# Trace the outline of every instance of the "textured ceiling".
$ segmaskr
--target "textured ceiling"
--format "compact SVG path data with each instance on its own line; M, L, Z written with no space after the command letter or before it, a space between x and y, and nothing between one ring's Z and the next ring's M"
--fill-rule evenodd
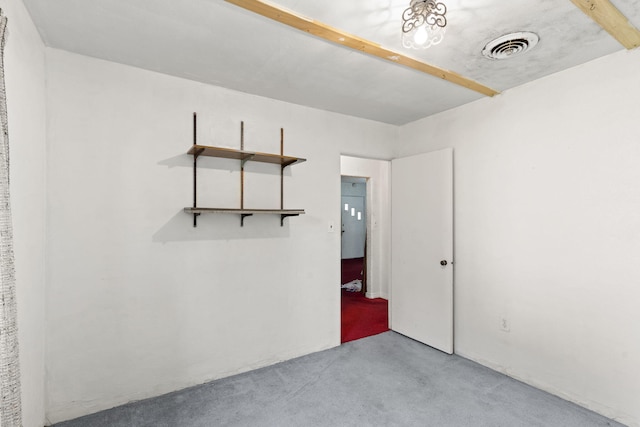
M206 83L308 106L393 124L404 124L479 99L482 95L437 78L330 43L218 0L23 0L48 46ZM443 0L448 8L447 33L442 43L429 49L416 51L402 48L400 41L400 17L409 0L327 0L323 1L277 0L274 4L445 69L449 69L489 87L501 91L623 49L620 44L568 0ZM480 54L487 41L513 31L533 31L541 37L538 45L526 54L501 61L488 60ZM640 0L613 0L615 5L640 28Z

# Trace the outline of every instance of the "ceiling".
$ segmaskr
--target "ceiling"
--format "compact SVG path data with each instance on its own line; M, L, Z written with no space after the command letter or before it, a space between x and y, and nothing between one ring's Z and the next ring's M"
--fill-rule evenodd
M481 98L485 95L434 76L327 41L220 0L23 0L47 46L184 78L303 105L392 124L401 125ZM273 4L440 68L453 71L499 92L623 49L621 44L569 0L441 0L447 5L447 31L443 43L425 50L410 50L402 47L400 37L401 15L410 0L305 0L275 0ZM540 36L539 44L527 53L500 61L485 59L480 52L486 43L499 36L516 31L532 31ZM640 0L611 0L635 27L640 27Z

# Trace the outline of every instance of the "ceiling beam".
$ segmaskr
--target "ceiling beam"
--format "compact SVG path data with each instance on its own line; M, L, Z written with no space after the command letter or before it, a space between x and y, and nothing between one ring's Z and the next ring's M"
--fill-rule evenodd
M571 0L574 4L603 28L627 49L633 49L640 46L640 31L631 23L627 17L608 0Z
M320 22L305 17L261 0L224 0L230 3L270 19L308 33L320 38L379 58L384 60L403 65L410 68L442 79L458 85L475 91L487 96L494 96L499 92L454 72L437 67L405 55L399 52L384 48L377 44L370 41L345 32Z

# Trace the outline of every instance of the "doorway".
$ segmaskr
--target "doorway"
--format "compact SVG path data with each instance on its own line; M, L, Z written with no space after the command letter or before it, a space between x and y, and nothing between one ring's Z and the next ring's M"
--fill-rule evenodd
M341 341L343 343L377 334L388 330L388 303L386 299L380 298L366 298L369 293L367 275L369 259L367 255L368 236L370 235L367 207L369 204L367 198L367 178L363 177L342 176L341 183Z
M366 293L366 274L365 269L367 228L366 223L366 178L343 176L341 180L341 245L342 283L343 287L348 286L348 290Z
M340 155L341 176L367 177L366 217L367 222L366 271L367 295L370 299L379 297L390 300L388 321L393 330L450 354L453 349L453 149L446 149L387 161ZM392 220L392 205L394 212Z

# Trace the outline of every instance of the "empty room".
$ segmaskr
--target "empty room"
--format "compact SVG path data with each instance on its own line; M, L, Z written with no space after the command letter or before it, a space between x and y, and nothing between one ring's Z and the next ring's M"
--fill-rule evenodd
M259 0L0 0L0 170L1 205L0 427L85 426L640 426L640 2L636 0L480 0L267 1ZM345 335L345 296L364 306L377 304L379 317L349 314L363 333ZM357 250L345 249L343 234L352 232L358 226ZM348 260L357 260L351 276L340 270Z

